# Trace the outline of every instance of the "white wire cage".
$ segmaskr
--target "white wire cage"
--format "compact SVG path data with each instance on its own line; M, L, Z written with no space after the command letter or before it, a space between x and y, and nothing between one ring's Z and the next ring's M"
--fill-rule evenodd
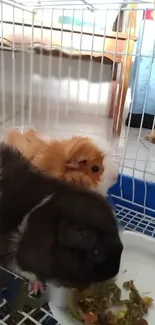
M155 209L152 197L155 183L155 145L145 140L145 134L153 132L155 122L152 114L150 131L143 127L146 112L147 100L150 91L149 84L152 74L155 57L153 33L147 34L146 14L148 9L154 11L154 5L152 1L112 1L108 2L96 1L82 1L78 0L70 1L12 1L6 0L0 2L0 14L1 18L0 33L1 37L0 50L0 96L1 100L0 123L0 133L2 137L7 128L13 127L32 126L54 137L68 137L72 135L86 135L94 138L99 145L110 149L113 157L117 164L120 174L117 188L110 193L116 204L116 213L118 218L126 228L138 231L146 234L155 237ZM139 126L135 128L130 127L133 111L134 99L136 95L141 61L142 58L149 59L148 79L143 96L143 105L140 118ZM27 310L20 313L20 317L13 321L18 324L52 324L52 315L46 306L41 308L42 315L36 313L36 309L31 307ZM8 310L6 302L2 300L0 307L0 324L14 324ZM134 81L131 95L130 79L132 70L134 70ZM145 51L144 41L146 37L151 51ZM151 19L152 31L155 26L155 21ZM125 126L125 119L128 114L128 122ZM128 181L124 180L125 175L129 176ZM126 192L126 188L130 188L130 194ZM137 191L142 193L137 199ZM137 183L137 178L141 183Z

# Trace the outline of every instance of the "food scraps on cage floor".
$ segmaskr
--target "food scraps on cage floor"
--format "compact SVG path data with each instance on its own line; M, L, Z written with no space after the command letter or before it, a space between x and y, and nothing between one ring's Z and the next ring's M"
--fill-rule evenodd
M121 300L121 289L114 283L109 285L104 295L98 294L92 296L88 296L78 301L78 306L77 310L71 310L72 315L85 323L85 325L99 324L100 325L149 325L147 321L144 318L147 313L149 308L154 300L148 296L142 297L137 289L134 284L133 280L129 280L123 284L123 288L129 291L129 295L128 299ZM113 307L118 309L114 312L109 309L113 308Z

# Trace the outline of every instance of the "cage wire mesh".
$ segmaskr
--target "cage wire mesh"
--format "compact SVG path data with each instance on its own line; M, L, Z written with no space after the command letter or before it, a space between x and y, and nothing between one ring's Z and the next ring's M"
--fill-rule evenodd
M1 37L0 50L0 96L1 100L0 123L0 133L2 138L5 131L11 127L22 127L26 125L35 127L38 131L45 132L53 137L68 137L72 135L86 135L91 137L106 150L110 148L113 157L117 164L120 173L118 185L120 191L112 192L112 198L116 200L116 213L118 218L127 229L134 230L155 237L155 210L148 202L148 192L153 191L149 189L147 184L155 184L155 146L145 139L146 134L153 132L155 121L153 116L150 131L143 128L148 97L150 90L149 86L152 76L155 57L155 45L153 33L146 36L146 15L147 9L151 9L155 13L153 1L111 1L107 3L99 1L72 0L68 1L29 1L12 1L6 0L0 2L0 31ZM52 324L52 316L46 304L38 310L29 306L18 313L18 319L11 318L6 301L2 298L0 304L0 324L4 325L9 324ZM136 94L140 68L142 58L149 58L148 80L144 92L143 105L139 127L133 129L130 125L132 119L134 100ZM129 199L124 195L123 184L125 175L129 175L131 192ZM143 182L142 200L137 201L136 196L136 178ZM149 53L145 50L144 43L147 43L145 37L153 39ZM135 62L134 79L131 98L130 79L132 68ZM128 122L126 127L124 120L128 114ZM152 19L151 24L155 23Z

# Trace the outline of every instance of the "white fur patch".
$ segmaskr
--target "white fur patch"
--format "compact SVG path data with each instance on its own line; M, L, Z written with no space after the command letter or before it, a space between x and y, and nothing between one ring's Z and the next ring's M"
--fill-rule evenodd
M37 280L36 276L30 272L24 271L18 266L15 256L16 251L17 251L20 240L27 227L28 220L30 216L32 213L33 212L41 207L50 201L54 194L51 194L46 197L42 199L39 203L32 208L29 213L27 213L22 222L19 226L17 232L12 233L12 237L10 239L12 244L10 248L10 253L12 256L12 260L10 264L9 265L9 269L13 271L15 273L20 275L20 276L25 278L33 282Z
M27 223L28 219L33 212L43 206L50 201L54 194L51 194L41 200L37 205L32 208L28 214L27 213L23 220L21 224L19 225L18 230L18 234L21 235L23 234L26 229L27 225Z
M32 282L38 281L37 280L37 279L36 275L30 272L24 271L16 264L13 264L13 263L9 266L10 268L13 272L14 273L18 275L20 275L20 277L28 280Z
M103 159L103 164L104 170L102 176L101 174L100 183L98 189L98 191L102 193L105 197L107 195L108 189L116 183L118 174L118 169L111 156L112 155L105 155Z

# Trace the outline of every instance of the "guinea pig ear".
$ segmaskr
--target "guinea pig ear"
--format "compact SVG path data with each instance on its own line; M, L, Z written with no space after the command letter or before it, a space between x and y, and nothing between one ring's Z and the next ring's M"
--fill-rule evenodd
M60 243L67 247L75 248L79 248L82 250L87 250L87 249L91 250L94 246L97 238L96 239L96 234L92 231L88 229L84 229L79 227L80 226L72 225L68 225L64 223L63 222L59 228L59 239Z
M87 165L87 160L83 158L82 158L78 160L77 164L82 167Z
M79 168L79 167L76 161L69 161L71 162L67 162L65 165L65 168L68 170L78 170Z
M77 161L73 160L71 160L65 164L66 169L73 170L79 170L79 169L87 164L87 160L85 159L81 159Z

